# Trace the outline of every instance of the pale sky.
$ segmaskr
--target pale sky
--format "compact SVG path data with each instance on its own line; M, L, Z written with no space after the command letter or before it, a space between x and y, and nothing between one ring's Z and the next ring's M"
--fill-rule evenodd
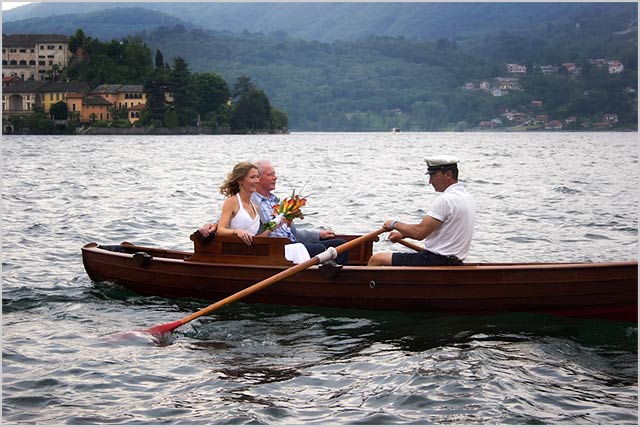
M2 10L8 10L27 4L32 3L30 2L21 2L5 1L3 0L2 3Z

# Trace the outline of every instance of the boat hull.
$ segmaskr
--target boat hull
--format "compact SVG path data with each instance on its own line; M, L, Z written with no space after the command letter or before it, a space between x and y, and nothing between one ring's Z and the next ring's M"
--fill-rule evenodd
M384 267L346 266L334 277L328 277L316 266L311 267L244 298L244 302L274 304L410 311L470 314L475 313L538 312L566 316L637 322L638 269L636 261L592 264L484 264L449 267ZM217 301L284 270L287 266L251 265L189 261L190 253L131 247L126 249L129 253L105 249L93 243L82 248L85 269L93 280L114 282L142 295L189 298ZM148 254L147 261L134 260L133 251Z

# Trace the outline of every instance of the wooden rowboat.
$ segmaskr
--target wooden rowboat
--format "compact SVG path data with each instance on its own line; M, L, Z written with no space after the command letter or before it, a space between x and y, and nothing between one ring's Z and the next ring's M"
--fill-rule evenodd
M349 256L349 265L336 269L313 266L246 297L243 301L257 303L412 311L435 313L479 314L513 312L537 312L563 316L593 318L638 323L638 261L593 263L466 264L462 266L436 267L369 267L365 265L372 253L373 239L351 249ZM252 246L247 246L234 236L218 236L208 245L193 237L194 253L138 246L125 242L119 245L104 246L91 242L82 248L83 262L88 275L95 281L111 281L140 294L167 297L185 297L216 301L287 269L293 265L283 257L283 246L289 240L277 238L255 238ZM337 236L349 240L359 236Z

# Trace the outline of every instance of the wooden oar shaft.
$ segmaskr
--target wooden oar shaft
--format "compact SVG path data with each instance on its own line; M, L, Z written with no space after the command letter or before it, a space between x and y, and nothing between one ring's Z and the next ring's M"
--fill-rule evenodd
M293 275L319 262L319 256L314 256L313 258L289 268L225 298L171 324L176 326L168 330L171 330L218 309L225 305L243 298L262 289L280 281ZM334 248L338 254L346 251L360 244L365 241L372 240L378 235L386 231L383 227L380 229L354 239Z
M318 257L316 256L312 258L274 275L223 299L184 318L180 320L181 324L187 323L201 316L205 315L218 309L225 305L243 298L262 289L293 275L317 263L318 263Z
M397 242L407 247L416 251L420 251L424 249L424 248L414 243L407 241L403 239L397 240Z

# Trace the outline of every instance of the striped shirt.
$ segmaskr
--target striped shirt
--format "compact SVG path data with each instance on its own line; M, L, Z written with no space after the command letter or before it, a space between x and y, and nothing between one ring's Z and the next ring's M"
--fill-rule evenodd
M269 196L264 196L256 192L252 193L252 200L254 204L258 206L258 211L262 224L265 225L274 218L273 207L279 204L280 200L274 195L270 193ZM290 227L286 223L270 232L270 237L287 237L291 242L295 243L297 240Z

